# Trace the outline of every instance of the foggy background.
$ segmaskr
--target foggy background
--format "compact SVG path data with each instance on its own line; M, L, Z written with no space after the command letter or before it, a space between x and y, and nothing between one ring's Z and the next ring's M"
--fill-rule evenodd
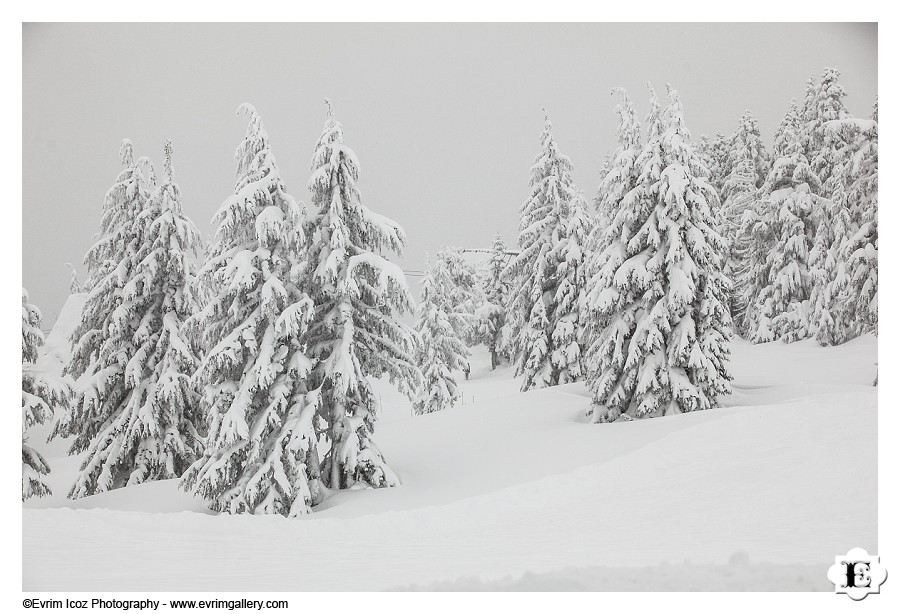
M348 146L360 157L360 187L364 205L399 222L407 232L409 246L400 262L405 269L422 269L426 250L433 254L443 245L486 248L498 230L510 246L516 242L519 207L529 195L528 182L546 106L561 150L573 160L578 186L592 199L603 159L615 146L614 86L628 88L642 121L647 109L646 81L651 80L663 100L667 81L680 91L691 135L732 134L745 108L756 114L767 148L792 96L802 102L806 78L830 65L840 69L851 115L868 118L877 90L877 27L873 24L26 24L23 28L23 282L50 327L67 296L70 274L64 263L73 262L84 280L82 259L98 229L102 199L121 169L118 151L121 138L133 139L136 156L149 155L161 168L163 139L173 139L175 179L182 189L184 208L207 240L212 232L211 217L235 186L233 152L245 133L246 121L233 115L240 102L251 102L260 113L288 191L307 205L311 152L324 124L324 96L331 97ZM418 298L417 277L409 280Z

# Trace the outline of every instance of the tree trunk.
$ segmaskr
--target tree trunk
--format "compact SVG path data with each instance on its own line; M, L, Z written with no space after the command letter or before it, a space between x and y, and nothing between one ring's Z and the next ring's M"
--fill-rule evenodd
M310 508L320 504L324 495L321 489L322 485L320 463L316 442L313 442L308 453L307 464L307 469L309 478L308 485L310 492Z

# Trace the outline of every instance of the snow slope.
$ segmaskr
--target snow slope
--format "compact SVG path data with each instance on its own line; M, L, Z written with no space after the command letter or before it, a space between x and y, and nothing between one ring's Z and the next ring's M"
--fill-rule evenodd
M307 518L213 516L170 481L128 488L72 502L63 498L77 470L77 459L51 457L53 497L27 502L23 515L23 584L25 590L375 590L413 587L450 590L603 589L831 590L823 575L835 556L856 545L877 552L876 473L876 340L868 336L836 348L820 348L809 342L753 346L737 340L733 346L734 393L717 410L629 423L589 425L582 415L590 399L581 383L521 394L508 369L490 372L486 352L476 353L471 380L461 382L468 403L434 414L410 418L409 403L385 384L379 386L384 408L374 438L404 485L394 489L338 492ZM802 564L790 583L756 563ZM682 580L705 575L719 579L693 585Z
M70 337L80 322L83 308L88 298L88 293L78 293L70 295L64 304L50 332L46 336L44 344L41 348L37 367L49 372L61 375L64 367L71 360L71 348ZM38 450L48 459L53 459L64 456L71 442L64 439L57 439L49 443L45 442L52 428L52 422L47 422L29 429L28 438L30 445ZM55 462L51 461L51 467L55 466ZM68 491L68 484L63 488Z
M48 365L52 364L57 366L58 372L61 372L63 365L67 364L71 357L71 346L69 337L80 322L83 308L88 298L88 293L77 293L70 295L63 306L51 331L47 336L42 351L42 360L46 360Z

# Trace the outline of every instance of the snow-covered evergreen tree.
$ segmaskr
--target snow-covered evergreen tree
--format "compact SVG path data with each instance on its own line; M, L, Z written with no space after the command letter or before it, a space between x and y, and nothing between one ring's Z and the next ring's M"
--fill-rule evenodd
M603 288L603 265L607 257L605 249L613 242L621 242L620 228L614 224L626 196L636 186L640 169L636 161L642 152L640 124L629 96L624 89L620 88L612 91L622 95L623 102L615 108L620 121L617 130L618 146L613 156L609 171L598 193L598 213L587 243L587 257L585 265L586 283L581 305L582 345L585 351L585 370L591 370L597 363L597 358L591 354L599 348L596 343L607 324L597 308L598 294Z
M586 246L592 227L583 195L579 193L572 199L563 203L562 218L563 227L559 241L551 252L551 257L557 262L554 277L556 288L553 298L553 327L551 335L552 351L550 357L553 381L562 384L578 381L583 378L583 359L582 340L584 336L584 323L581 318L581 306L586 288L587 258Z
M725 181L730 177L742 156L746 155L750 160L755 171L756 180L755 187L761 187L766 179L770 166L770 160L761 136L756 119L748 109L741 117L737 130L732 138L731 147L728 158ZM721 193L721 200L724 201L725 195Z
M814 277L814 286L811 294L812 326L819 344L835 346L872 329L872 314L869 308L858 310L858 305L871 303L877 290L877 248L867 246L873 239L877 241L877 225L871 226L859 237L860 228L877 220L877 122L872 120L843 119L826 123L826 148L834 152L831 198L826 201L817 233L814 251L810 264ZM876 267L852 284L851 260L854 270L861 264L871 262ZM874 273L876 282L869 284L866 280ZM875 310L877 320L877 300Z
M842 343L848 339L848 331L845 316L848 299L846 295L847 279L843 248L858 225L851 217L851 207L847 200L846 185L842 178L843 172L841 159L852 148L853 130L827 130L823 151L829 151L832 175L827 180L829 187L825 190L831 197L822 201L822 206L813 212L816 231L809 257L810 283L810 315L809 332L823 345L834 345Z
M772 209L771 202L760 192L752 202L752 206L745 210L741 219L740 240L740 263L733 292L739 305L735 321L735 329L745 338L752 339L760 330L763 320L762 306L757 300L762 289L768 285L771 263L769 257L771 249L775 242L774 233L774 221L776 214ZM763 330L770 331L767 319ZM771 332L764 333L771 339Z
M729 159L731 153L734 135L726 136L719 131L716 135L712 143L712 153L713 167L709 169L710 175L710 182L717 191L717 193L721 192L725 182L730 174Z
M118 268L98 284L113 288L114 305L96 360L79 380L73 405L55 425L53 434L76 437L69 453L87 452L80 473L68 496L74 499L124 486L180 476L202 450L196 427L199 422L196 395L189 382L196 360L181 333L182 322L195 310L193 261L200 238L192 222L183 215L180 192L172 177L171 144L166 142L165 177L132 223L130 246Z
M720 272L725 244L710 224L717 193L707 180L707 171L690 140L677 91L669 87L669 99L664 118L653 95L648 120L648 140L636 162L640 170L636 187L625 196L611 228L614 238L601 255L599 285L593 289L594 308L606 325L592 349L588 383L594 397L589 414L594 422L647 417L711 408L719 396L729 391L727 363L730 322L727 306L728 281Z
M732 280L732 287L730 299L730 309L733 321L738 324L743 318L746 307L743 299L745 292L741 284L747 262L749 242L742 232L742 224L745 213L755 211L757 194L756 181L756 170L747 150L741 150L737 162L722 190L723 200L718 218L718 230L726 245L726 249L723 272L728 279Z
M792 155L796 152L797 143L803 130L803 119L797 101L794 97L790 102L787 110L774 135L773 158L773 165L778 158Z
M695 147L709 173L709 183L720 193L731 172L729 165L729 157L731 152L734 135L728 136L723 135L719 130L713 138L703 135L697 142Z
M186 323L204 354L193 379L201 394L201 404L209 423L204 454L183 474L182 487L203 498L212 509L231 513L275 514L294 516L305 514L322 499L314 423L317 405L316 394L308 392L307 381L312 365L302 343L314 305L302 288L305 260L302 205L287 193L259 115L250 104L242 104L236 112L249 120L245 137L236 150L237 171L234 192L222 203L213 220L218 224L207 261L200 271L201 295L208 297L202 309Z
M50 472L49 465L42 455L28 444L27 431L32 426L50 421L56 412L63 411L72 394L70 383L67 378L60 378L38 366L39 348L44 344L44 336L41 329L42 317L40 310L30 302L28 292L22 288L22 451L22 501L32 497L39 497L51 494L51 490L44 479Z
M708 171L710 176L710 182L712 185L712 178L716 169L716 159L713 153L714 143L713 139L708 134L703 134L695 142L695 147L697 152Z
M594 398L589 414L595 422L610 422L618 419L631 404L636 383L637 365L626 361L637 320L643 309L641 302L645 290L647 251L637 234L647 222L655 201L647 190L652 186L658 186L664 164L662 146L663 125L658 101L651 85L650 109L646 120L647 140L633 165L633 185L620 201L611 224L604 233L603 246L592 258L591 267L592 274L585 300L588 323L586 341L591 342L587 349L586 380Z
M530 195L521 208L518 244L520 251L508 269L511 291L507 312L507 331L517 375L523 375L522 391L576 380L580 375L580 350L574 352L569 341L578 336L577 311L580 298L559 308L558 299L579 293L583 283L574 280L583 273L583 248L586 231L583 198L577 190L572 177L573 167L569 158L560 152L553 137L549 118L545 117L545 125L540 137L541 149L531 169ZM560 273L569 279L561 290ZM580 265L582 272L575 274Z
M468 364L469 351L458 332L468 326L461 314L453 309L451 296L452 282L444 260L438 259L433 266L426 264L426 271L422 283L422 297L417 308L415 326L419 338L418 355L418 364L422 372L424 381L422 388L414 404L414 410L418 415L442 410L455 404L460 395L458 385L453 372L465 369Z
M844 103L846 92L838 81L841 72L833 68L826 68L823 72L816 90L814 106L814 114L811 122L808 147L810 156L809 161L812 168L819 178L820 186L819 194L829 199L835 185L832 179L837 156L837 143L828 137L826 124L832 121L850 118Z
M498 231L493 237L490 249L490 253L484 286L485 297L491 302L500 305L504 303L509 290L508 284L504 274L510 258L510 253L502 236Z
M322 480L331 488L348 488L358 484L380 487L399 485L399 481L372 440L378 402L367 378L386 376L412 398L421 385L421 374L415 364L415 333L399 319L414 303L401 269L380 254L387 250L399 254L407 242L402 228L395 222L364 207L358 187L359 163L353 151L343 143L343 127L335 120L332 105L328 100L325 126L314 150L310 183L313 214L308 224L310 267L307 283L316 308L307 338L309 351L316 364L311 374L311 385L319 392L319 415L325 424L324 435L330 447L322 463Z
M815 196L809 192L809 183L804 183L790 190L777 192L769 195L772 205L777 209L775 249L770 256L771 263L769 285L764 288L758 300L764 305L762 310L770 323L772 338L788 342L796 341L810 336L811 307L808 300L812 287L812 280L809 269L809 256L815 230L812 216L816 205ZM753 340L760 342L770 340L761 335Z
M124 168L119 174L115 182L105 195L101 215L100 231L96 236L96 240L85 256L84 261L88 270L84 288L90 292L121 264L122 254L131 248L128 244L134 219L143 209L154 186L155 177L149 159L144 157L135 160L132 142L125 138L120 144L120 154Z
M446 281L446 291L448 308L458 315L454 320L454 326L460 339L469 346L477 345L482 339L477 311L485 302L484 291L476 268L465 260L460 249L451 247L442 247L436 257L442 264Z
M56 415L50 437L74 435L74 440L68 452L73 455L84 451L118 411L119 403L123 397L124 364L133 354L134 345L125 329L136 324L122 320L122 290L132 275L135 262L133 257L139 246L139 239L135 233L135 220L147 203L156 184L156 178L152 163L145 156L135 161L131 141L124 139L120 148L124 168L105 195L100 230L95 243L83 259L88 267L86 286L88 296L81 313L81 319L71 336L72 350L70 361L64 368L64 374L76 380L73 403L67 410Z
M859 209L860 213L858 229L845 246L844 250L849 280L848 285L851 313L847 316L856 335L878 331L878 103L876 97L872 117L873 123L863 128L861 141L851 167L849 190L849 198Z
M497 368L503 359L508 358L503 332L506 319L505 307L509 293L509 285L505 275L509 254L501 235L497 233L493 238L488 265L483 284L484 302L476 309L476 317L478 322L480 337L490 352L492 370Z
M719 217L720 227L720 233L729 245L733 246L736 241L748 194L753 195L756 190L756 172L753 161L746 150L741 150L730 175L721 189L722 200Z
M101 227L95 243L86 254L84 261L88 268L88 274L84 289L89 293L81 314L81 321L71 336L72 354L69 364L65 366L65 373L76 379L93 369L100 357L100 349L108 335L113 312L119 303L118 293L129 275L132 262L127 256L135 251L137 246L134 230L134 221L149 199L156 180L152 165L147 158L134 159L131 141L124 139L120 148L124 167L105 196L101 219Z
M734 312L736 329L747 338L771 339L771 328L762 311L763 306L758 300L763 289L769 285L769 274L771 266L771 251L776 241L775 237L777 209L760 188L754 195L751 203L741 214L737 248L740 264L734 275L734 295L738 304L738 311ZM794 169L793 163L777 162L782 158L793 160L799 139L804 129L802 119L797 107L797 101L793 99L775 134L773 152L773 168L776 172L769 177L781 187L791 182L788 174Z
M804 154L808 160L814 159L815 153L813 150L812 140L816 125L816 107L817 85L814 75L810 75L807 80L805 90L804 99L802 107L799 111L799 117L800 125L797 132ZM780 155L777 151L773 158L776 159Z
M609 161L608 168L595 198L596 209L595 224L597 231L593 236L601 237L612 221L625 194L633 187L636 175L635 162L641 150L640 122L636 117L634 106L626 90L617 87L612 93L621 95L623 102L615 107L619 121L617 132L617 148ZM602 249L594 239L590 245L591 250Z
M736 291L743 310L736 321L737 328L745 337L771 340L771 322L763 315L763 305L758 300L762 290L769 285L769 274L771 266L771 251L776 241L775 237L777 210L765 193L760 189L753 205L741 218L741 241L744 247L741 260L741 266L736 282ZM771 174L773 183L777 174L780 187L790 182L791 164L779 163L780 158L790 158L795 154L798 140L804 129L802 119L798 112L796 101L792 100L775 134L773 152L773 170L777 173Z
M861 226L847 243L844 248L848 277L849 312L847 316L852 331L857 335L878 331L878 173L877 122L870 138L870 146L860 158L859 163L860 170L859 177L851 186L851 197L857 197L857 201L862 207Z
M789 121L782 124L777 148L780 153L760 192L760 214L754 221L758 226L749 232L755 236L755 249L765 255L764 266L759 266L759 258L751 266L751 280L747 285L751 294L747 332L750 339L757 343L780 339L787 342L805 338L810 335L810 304L811 279L809 267L809 255L815 235L814 212L824 204L815 193L820 183L806 160L796 129L796 122ZM789 115L796 109L792 106Z

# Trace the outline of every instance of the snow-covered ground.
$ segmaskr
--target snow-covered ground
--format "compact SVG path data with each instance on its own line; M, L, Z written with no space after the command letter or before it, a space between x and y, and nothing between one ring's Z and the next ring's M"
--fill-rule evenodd
M583 419L589 400L583 384L522 393L508 368L491 372L486 352L476 352L470 380L462 383L466 404L432 415L411 417L410 404L387 384L379 385L383 408L374 439L403 483L399 488L341 492L330 498L308 518L214 516L171 481L141 485L72 502L64 498L78 468L78 459L64 458L64 444L44 445L37 429L29 439L50 458L54 496L25 503L23 515L23 589L28 590L201 590L375 590L397 588L481 590L555 589L622 590L831 590L825 574L834 557L856 546L877 552L876 390L873 386L877 348L875 337L867 336L836 348L820 348L812 342L755 346L737 340L733 345L734 392L716 410L628 423L593 425ZM786 564L789 575L759 563Z

